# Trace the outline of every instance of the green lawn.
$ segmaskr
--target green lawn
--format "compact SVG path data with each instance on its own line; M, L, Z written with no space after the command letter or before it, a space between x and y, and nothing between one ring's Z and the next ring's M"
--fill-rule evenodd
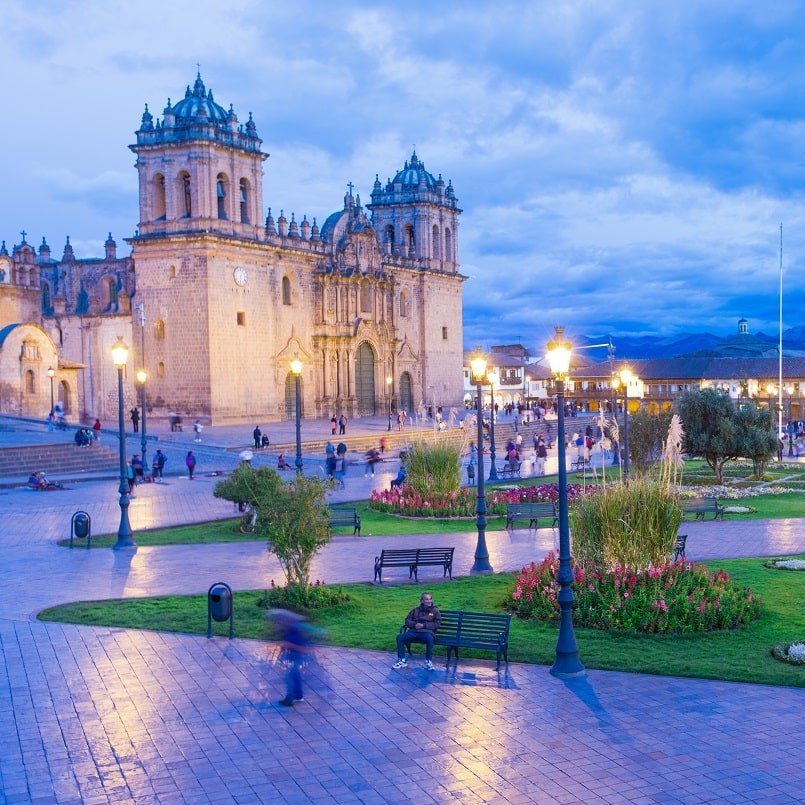
M762 558L708 563L709 568L724 567L737 583L750 587L764 599L764 612L758 621L743 629L729 632L688 635L625 635L586 629L576 630L583 663L593 668L805 687L805 668L780 664L769 655L773 644L805 638L805 573L765 569ZM416 604L424 585L381 588L365 584L343 585L351 597L350 603L314 616L313 623L326 629L333 645L393 651L396 632L407 611ZM206 632L206 598L199 595L77 603L46 610L38 616L43 620L198 634ZM510 573L486 577L464 578L431 586L437 605L447 609L498 611L511 581ZM521 662L547 664L552 663L558 627L513 620L509 659ZM263 639L266 635L264 612L255 605L259 592L235 592L235 630L238 637ZM215 624L217 634L226 634L226 624Z

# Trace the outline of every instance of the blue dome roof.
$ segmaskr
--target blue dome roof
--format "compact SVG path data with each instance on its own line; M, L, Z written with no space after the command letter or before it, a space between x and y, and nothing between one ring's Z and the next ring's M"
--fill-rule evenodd
M401 182L404 187L418 187L420 183L420 179L424 177L426 187L432 190L436 189L437 183L432 174L426 170L423 162L419 160L414 151L410 160L406 162L404 168L395 175L393 183Z
M226 123L228 112L221 106L214 102L212 91L207 92L204 83L198 73L192 92L188 85L184 99L172 106L169 110L165 110L176 117L176 122L200 118L205 118L213 123Z

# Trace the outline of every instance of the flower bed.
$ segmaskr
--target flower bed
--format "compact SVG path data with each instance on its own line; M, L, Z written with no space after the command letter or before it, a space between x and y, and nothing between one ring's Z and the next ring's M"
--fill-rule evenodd
M731 486L713 484L711 485L704 484L700 485L687 485L678 487L679 496L684 499L702 497L715 497L721 499L739 499L771 495L777 495L797 493L801 493L801 489L778 486L757 486L742 488Z
M764 562L764 566L774 569L801 571L805 571L805 560L801 559L775 559Z
M472 516L475 512L477 504L477 494L474 488L465 487L441 497L431 494L426 498L406 485L391 490L373 491L370 496L369 507L377 511L415 517L435 517L439 518ZM542 484L535 486L526 486L494 491L486 495L487 513L491 515L505 515L507 504L519 503L558 502L558 484ZM567 488L570 505L582 495L593 493L598 487L570 484Z
M795 665L805 666L805 641L799 641L787 644L778 644L772 650L772 656L779 661Z
M617 566L611 572L578 566L574 568L574 585L575 601L574 621L577 625L600 629L656 633L698 632L734 628L750 622L759 616L762 601L748 588L741 588L731 582L728 575L721 569L712 575L704 566L678 561L640 571ZM514 585L505 602L506 608L520 617L553 621L559 619L560 611L557 599L559 588L557 577L559 566L558 557L551 551L539 565L534 563L515 574Z

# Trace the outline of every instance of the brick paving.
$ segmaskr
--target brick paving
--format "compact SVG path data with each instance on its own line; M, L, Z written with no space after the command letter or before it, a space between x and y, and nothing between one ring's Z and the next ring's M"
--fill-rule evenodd
M70 514L80 505L91 512L97 533L115 530L119 514L113 484L97 481L60 493L4 492L0 498L1 590L12 593L0 612L0 803L43 802L448 802L802 802L805 785L805 694L797 689L590 671L586 679L560 682L542 666L513 665L499 675L489 661L464 660L454 669L427 674L418 663L402 672L391 671L392 635L387 653L321 647L303 702L288 712L274 704L284 691L272 644L40 623L32 616L44 606L62 601L204 590L220 577L240 589L260 587L279 570L260 543L140 548L135 552L59 549L52 542L67 535ZM685 524L690 559L805 552L805 526L798 520ZM232 506L211 497L212 478L191 482L174 478L168 485L141 487L131 509L134 528L231 516ZM331 581L369 580L378 540L337 537L320 556L313 573ZM554 530L490 532L489 547L495 569L515 568L554 546ZM476 535L468 533L425 536L429 543L456 545L457 573L468 571ZM393 537L395 544L421 544L422 536Z

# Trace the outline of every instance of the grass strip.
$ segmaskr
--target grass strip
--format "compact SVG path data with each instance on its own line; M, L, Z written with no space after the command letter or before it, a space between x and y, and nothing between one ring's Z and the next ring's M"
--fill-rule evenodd
M577 637L583 662L590 668L779 685L805 687L805 668L780 663L770 656L773 645L805 637L805 572L784 572L764 567L762 558L705 563L712 571L722 566L738 584L749 586L764 599L763 615L747 628L726 632L680 635L631 635L577 628ZM331 645L388 651L390 662L398 627L423 590L431 589L438 607L490 612L498 611L513 578L509 573L485 577L463 578L444 583L380 587L364 584L342 585L352 600L331 610L314 613L312 623L327 630ZM196 595L75 603L44 610L39 616L41 620L203 635L206 631L206 595ZM558 626L513 619L511 632L510 661L549 665L553 662ZM235 592L235 630L237 637L265 639L267 634L264 613L256 604L260 591ZM217 634L225 635L227 624L213 624ZM475 655L490 658L488 652Z

